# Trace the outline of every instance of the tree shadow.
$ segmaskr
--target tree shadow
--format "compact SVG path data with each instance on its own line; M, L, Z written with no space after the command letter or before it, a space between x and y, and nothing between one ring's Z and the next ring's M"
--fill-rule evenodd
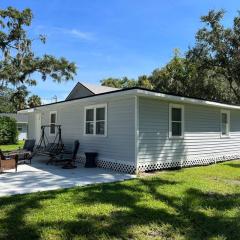
M225 215L225 211L229 210L240 205L239 198L240 194L230 194L224 195L217 193L205 193L197 189L187 189L183 196L169 196L158 191L157 188L160 184L179 184L176 182L170 182L157 179L153 181L140 180L141 184L148 186L147 190L155 200L166 204L175 210L175 213L170 213L161 207L154 207L150 205L139 205L139 200L141 197L141 189L135 188L127 187L129 191L135 191L135 193L130 195L126 191L120 191L114 187L92 192L86 195L83 200L85 204L102 203L112 204L118 207L127 208L127 210L121 210L112 213L108 216L102 216L103 220L100 216L88 216L83 214L79 215L79 219L88 219L88 226L92 226L91 228L97 235L106 233L111 237L118 236L123 239L128 238L128 230L133 226L140 225L144 226L153 223L160 225L166 224L170 225L188 239L206 239L218 236L221 236L227 239L238 239L240 236L240 215L229 217ZM107 227L102 226L98 228L98 221L104 220L108 222ZM208 215L204 210L211 208L219 213Z
M235 168L240 168L240 163L226 163L223 165L225 165Z
M153 224L158 227L154 230L154 236L163 239L173 239L172 233L176 232L188 239L208 239L220 236L225 239L240 239L240 218L239 211L234 215L229 215L225 213L240 206L240 194L221 194L213 192L204 192L198 189L188 187L182 195L178 194L164 192L162 187L167 186L177 187L182 182L165 180L158 177L157 178L141 179L128 181L128 184L116 183L104 184L79 188L36 194L0 199L0 203L1 207L13 205L7 214L5 218L0 221L4 239L40 239L40 233L50 228L59 230L60 238L67 239L79 238L92 239L98 239L102 238L111 239L133 239L137 236L130 230L135 227L140 227L140 231L147 236L149 229L143 228ZM36 209L41 210L41 200L53 199L59 194L71 192L70 206L75 205L79 208L83 207L90 210L94 207L98 207L99 211L90 211L86 210L78 212L76 217L70 220L63 218L54 221L48 220L44 221L40 221L36 224L29 224L24 221L25 214L31 210ZM169 226L173 229L173 232L169 232L162 229L163 224ZM104 206L110 206L108 212L100 211ZM210 213L207 211L211 209Z
M4 197L0 198L0 204L2 212L4 208L6 208L5 212L6 216L4 218L0 218L0 239L38 239L40 238L38 226L31 224L26 224L24 218L26 214L33 210L38 210L42 208L41 201L44 201L48 199L54 199L56 195L63 191L56 191L52 192L43 192L39 193L27 194L17 195L9 197Z

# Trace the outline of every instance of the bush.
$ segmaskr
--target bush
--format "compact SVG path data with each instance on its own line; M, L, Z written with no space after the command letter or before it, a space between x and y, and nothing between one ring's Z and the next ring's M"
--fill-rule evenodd
M7 116L0 116L0 144L15 144L17 141L18 134L17 129L17 124L15 119Z

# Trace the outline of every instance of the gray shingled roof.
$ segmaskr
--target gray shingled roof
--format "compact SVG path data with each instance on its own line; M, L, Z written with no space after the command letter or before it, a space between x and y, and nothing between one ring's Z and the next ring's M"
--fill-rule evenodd
M28 123L28 116L27 114L17 113L19 114L11 113L0 113L0 116L8 116L13 118L16 119L17 123Z
M115 88L111 87L103 86L92 84L86 83L82 83L82 85L89 89L91 91L95 94L98 94L108 92L119 90L120 90L119 88Z

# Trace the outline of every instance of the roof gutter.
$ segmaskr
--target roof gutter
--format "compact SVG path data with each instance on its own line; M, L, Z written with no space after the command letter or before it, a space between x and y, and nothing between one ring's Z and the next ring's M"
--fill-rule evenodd
M227 104L214 102L205 100L201 100L187 97L183 97L165 94L163 93L159 93L141 89L137 89L137 95L140 96L145 97L149 97L159 99L166 101L172 101L182 103L186 103L190 104L206 106L213 107L224 108L229 109L233 109L240 110L240 106Z
M30 113L38 111L43 107L45 107L53 105L64 104L68 104L82 102L90 102L88 103L98 100L115 97L123 97L127 95L140 96L145 97L149 97L159 99L166 101L171 101L175 102L192 104L205 106L212 107L216 107L220 108L231 109L240 110L240 106L221 103L210 101L198 99L187 97L177 96L163 93L155 92L155 91L138 88L133 88L131 89L123 89L110 92L93 95L80 98L62 101L54 103L47 104L33 108L21 110L17 112L20 113Z
M26 113L24 114L28 113L32 113L37 111L37 109L35 108L31 108L27 109L20 110L16 113Z
M131 89L127 90L127 89L125 90L117 90L115 91L98 94L88 96L80 98L68 100L58 102L54 103L51 103L39 106L38 107L25 109L18 111L18 113L30 113L38 111L40 111L41 108L54 105L67 104L69 104L79 102L90 102L90 100L93 101L100 100L103 98L122 97L126 96L127 95L131 95L135 94L136 96L136 89Z

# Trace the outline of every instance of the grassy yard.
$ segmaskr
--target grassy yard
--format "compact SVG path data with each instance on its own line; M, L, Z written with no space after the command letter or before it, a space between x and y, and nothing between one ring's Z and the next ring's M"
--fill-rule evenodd
M9 151L16 150L23 147L24 143L23 139L22 141L18 141L18 143L17 144L5 145L0 145L0 149L3 151Z
M162 172L149 176L123 182L97 185L85 187L74 188L66 190L54 191L0 198L0 239L103 239L220 239L240 239L240 161L232 161L215 165Z

